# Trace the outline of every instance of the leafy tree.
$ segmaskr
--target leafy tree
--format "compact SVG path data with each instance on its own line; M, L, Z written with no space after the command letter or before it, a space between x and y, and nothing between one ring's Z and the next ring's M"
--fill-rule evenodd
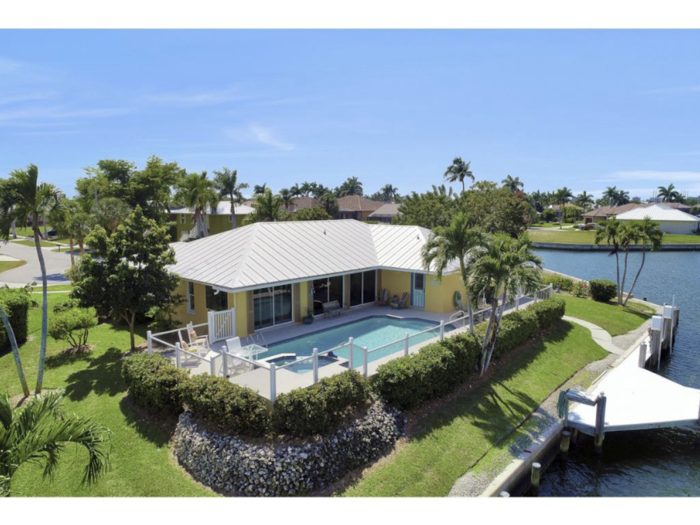
M267 183L263 183L262 185L255 185L253 188L253 194L254 196L261 195L265 194L265 193L267 189Z
M403 199L398 211L399 215L391 220L396 224L416 225L433 230L438 227L446 227L450 225L454 214L457 208L457 201L446 193L440 193L439 191L420 194L414 192Z
M185 206L193 211L196 233L196 238L199 238L208 236L208 231L206 226L205 217L208 209L217 207L219 195L217 192L214 182L207 178L207 172L205 171L200 174L193 173L181 178L176 185L175 200L181 203Z
M473 183L475 180L474 176L470 169L470 162L464 162L460 157L453 159L453 163L445 170L444 177L447 182L453 183L459 181L463 187L462 191L466 191L465 183L465 179L470 179Z
M299 185L300 184L294 184L290 189L290 193L291 193L293 197L299 197L303 196L303 194Z
M338 208L339 208L335 194L329 191L321 196L319 199L324 209L330 216L334 216L338 212Z
M292 220L297 221L309 221L328 220L332 220L333 217L323 208L319 207L314 207L310 208L306 208L299 210L292 215Z
M527 198L530 203L535 209L537 212L541 213L544 208L542 203L543 201L543 195L538 189L537 191L530 193Z
M548 208L543 210L541 214L541 220L545 222L552 222L556 220L557 216L554 210L550 208Z
M37 219L46 209L50 215L59 204L59 197L60 191L52 184L44 183L38 184L38 170L37 166L30 164L26 170L15 170L11 172L8 179L2 180L0 187L0 238L7 241L9 237L11 226L15 220L25 225L29 217L33 217L32 224L35 246L42 274L42 287L43 295L41 341L37 381L35 393L39 394L42 390L46 351L48 314L47 309L48 300L47 293L47 278L45 262L41 246L41 238Z
M459 262L460 276L467 295L466 300L471 334L474 333L472 301L469 296L468 289L469 282L467 270L468 261L472 252L482 241L482 235L480 231L471 227L469 217L463 212L458 212L454 217L450 225L446 227L436 227L422 248L422 260L424 268L428 271L433 263L439 280L442 280L443 274L448 265L455 260Z
M513 178L511 175L507 175L506 179L502 180L502 184L511 191L514 192L521 190L524 186L524 183L520 181L519 177Z
M636 241L642 244L642 258L640 266L636 274L627 296L624 301L625 307L629 299L632 296L635 286L645 264L645 257L648 246L653 251L658 251L661 246L663 235L658 224L650 219L648 216L640 221L633 221L632 226L636 232Z
M462 193L456 201L458 208L467 212L477 226L487 233L495 233L502 232L515 237L525 232L529 223L533 218L533 209L522 194L515 193L490 181L478 181L467 191Z
M93 208L93 215L96 223L100 225L111 234L114 234L119 224L121 224L131 212L131 208L122 200L115 197L108 197L98 201L98 202Z
M238 183L238 177L237 170L231 170L224 166L220 171L214 171L215 176L214 183L215 187L219 194L219 198L228 198L230 202L231 212L231 219L234 230L237 226L237 222L235 212L235 204L240 203L244 200L242 190L246 189L250 186L246 183Z
M676 191L674 184L670 184L668 187L660 186L658 188L658 195L662 200L662 202L683 202L683 198L680 192Z
M0 496L11 496L11 480L19 468L26 463L44 465L44 478L52 479L56 471L61 454L67 445L72 443L82 446L88 453L88 462L84 470L83 483L94 483L107 470L109 463L108 453L105 449L110 437L110 430L90 419L64 413L62 407L64 395L60 392L52 392L32 398L23 408L14 408L8 395L0 396Z
M254 212L248 215L243 224L251 224L257 222L270 222L283 221L288 219L289 215L285 210L282 210L282 198L277 195L273 195L270 189L266 188L264 193L256 195L255 201Z
M603 229L596 230L595 241L596 244L600 244L604 243L612 247L610 254L615 256L616 262L616 280L618 292L618 303L622 304L622 297L620 277L619 251L622 239L621 234L622 223L615 218L612 218L602 223Z
M336 194L340 197L356 195L363 196L363 186L362 182L360 182L358 177L349 177L337 190Z
M289 207L293 202L294 198L290 190L286 189L281 189L279 193L279 197L280 197L284 206L285 210L289 211Z
M49 329L49 335L56 341L67 341L76 352L86 348L89 335L89 330L97 325L97 318L95 308L71 308L53 315Z
M75 232L74 220L77 214L82 213L80 203L76 200L69 199L62 194L59 199L59 204L52 212L49 217L53 226L60 237L68 237L71 263L71 269L75 264L74 250Z
M519 293L529 293L535 291L541 284L541 268L542 260L531 252L531 241L527 235L522 235L516 238L501 233L485 237L480 246L471 253L468 270L469 281L468 289L473 298L483 295L491 299L491 313L483 343L480 364L480 371L482 376L488 369L497 339L502 317L509 298L517 298ZM503 297L499 309L499 296Z
M87 240L91 248L90 256L82 258L79 267L80 280L75 282L71 296L79 301L81 307L94 307L98 312L125 321L129 327L132 349L135 349L135 327L137 316L145 314L155 308L161 308L179 299L174 294L180 279L166 268L175 263L175 256L169 244L168 227L159 225L155 220L146 218L138 205L134 211L112 236L108 236L103 227L97 226Z

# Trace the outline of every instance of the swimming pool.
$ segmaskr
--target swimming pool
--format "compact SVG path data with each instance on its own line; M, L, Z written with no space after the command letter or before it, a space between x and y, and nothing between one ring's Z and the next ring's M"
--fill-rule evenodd
M405 344L403 340L409 333L409 345L413 346L439 335L439 323L415 318L401 318L390 316L372 316L269 345L267 352L259 355L257 359L269 360L269 358L279 354L296 354L297 357L310 356L315 348L322 352L346 343L351 336L354 341L353 362L356 367L362 363L363 355L362 348L366 346L368 350L368 361L370 362L403 350ZM338 358L349 359L349 351L347 347L333 352ZM307 373L306 367L298 367L296 373ZM453 325L445 325L445 333L455 329ZM399 341L377 351L372 350L395 341ZM433 329L425 333L419 333L431 328ZM324 362L321 366L330 363Z

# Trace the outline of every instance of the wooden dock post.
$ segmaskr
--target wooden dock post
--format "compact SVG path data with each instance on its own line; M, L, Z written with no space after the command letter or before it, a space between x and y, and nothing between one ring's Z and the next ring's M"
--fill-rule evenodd
M539 492L541 473L541 464L537 462L533 462L531 469L531 494L534 496L538 496Z
M567 430L563 430L561 435L560 448L560 456L562 461L566 461L567 459L570 446L571 438L571 432Z
M597 454L601 454L604 438L605 415L607 399L604 392L601 392L597 399L596 406L596 418L594 442L594 449Z
M638 365L641 369L646 367L646 361L647 349L648 347L646 342L642 342L640 346L639 354Z

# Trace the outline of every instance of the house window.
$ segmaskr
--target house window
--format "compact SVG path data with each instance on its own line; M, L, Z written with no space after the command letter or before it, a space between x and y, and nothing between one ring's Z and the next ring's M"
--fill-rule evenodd
M186 218L185 214L180 214L180 222L181 224L185 224L186 222Z
M222 291L217 293L215 291L211 286L206 286L206 309L214 311L222 311L228 309L228 294Z
M195 311L195 300L194 283L188 280L188 286L187 303L189 312L194 313Z
M374 302L376 298L376 271L374 270L350 274L350 303L351 307Z
M292 321L292 285L281 285L283 286L269 287L253 291L254 311L254 329L256 330Z

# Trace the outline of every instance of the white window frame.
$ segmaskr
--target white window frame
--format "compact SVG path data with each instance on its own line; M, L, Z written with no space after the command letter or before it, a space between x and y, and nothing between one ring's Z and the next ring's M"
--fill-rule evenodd
M188 281L187 296L187 309L188 313L193 314L195 313L195 291L194 284L192 281Z

